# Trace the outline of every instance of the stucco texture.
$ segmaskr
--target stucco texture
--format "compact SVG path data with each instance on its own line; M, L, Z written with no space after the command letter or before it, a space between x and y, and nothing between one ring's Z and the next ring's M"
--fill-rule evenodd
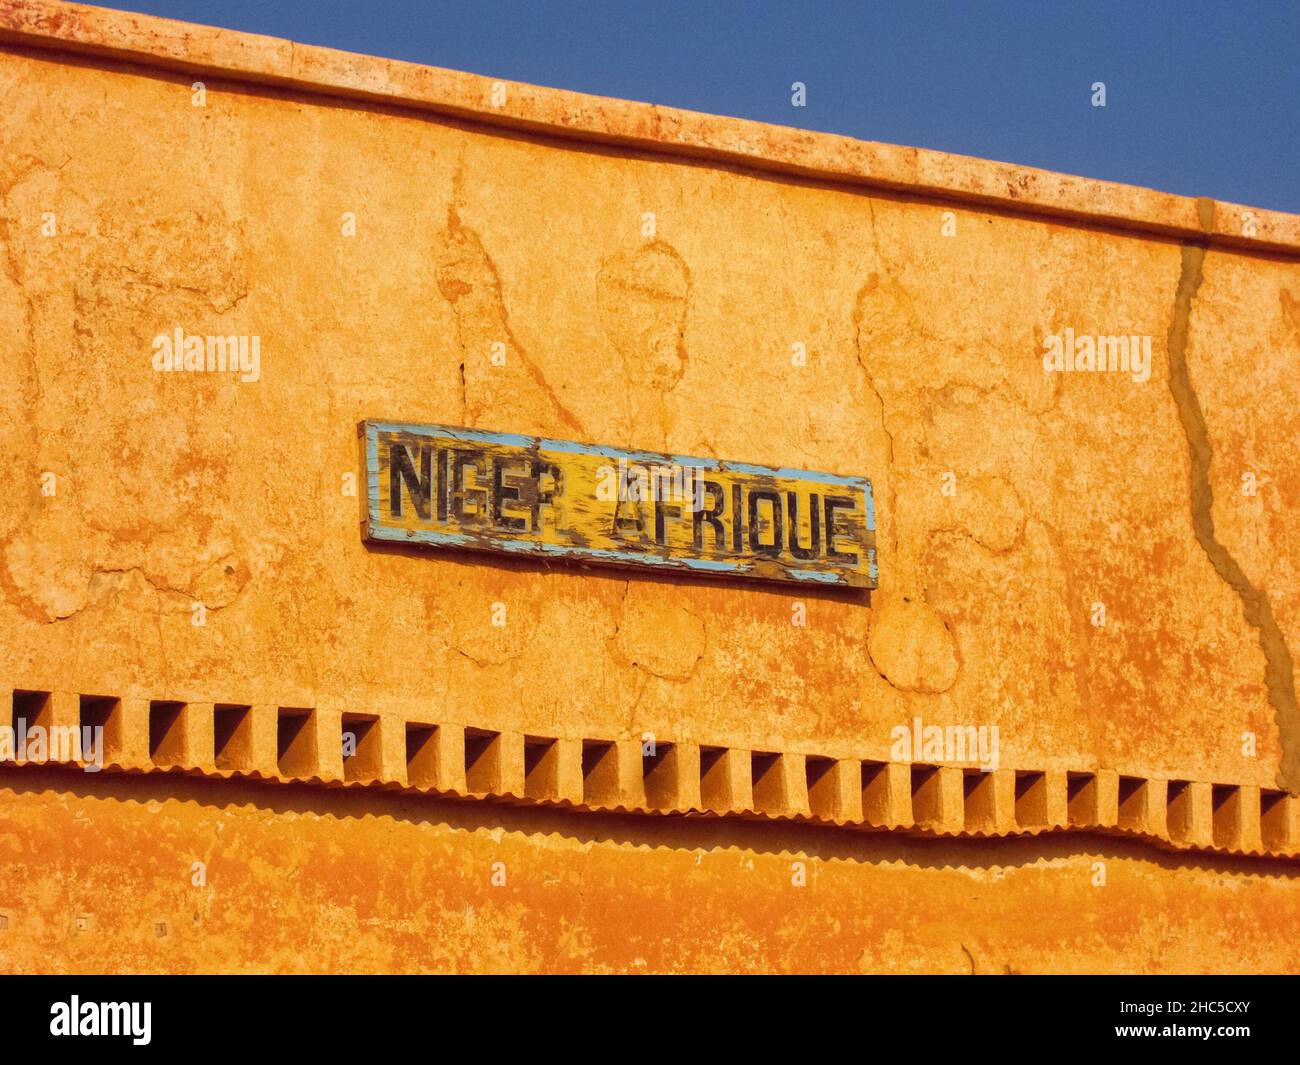
M1300 642L1299 472L1300 256L1194 239L976 203L521 129L7 42L0 53L0 492L0 668L6 688L195 703L311 707L529 736L674 743L887 762L898 724L998 726L1003 768L1300 790L1300 735L1291 658ZM938 840L773 821L646 816L165 774L0 767L0 966L7 970L848 970L855 971L1296 970L1294 867L1280 859L1178 854L1088 833ZM880 572L876 591L824 591L365 545L359 531L357 423L364 418L440 423L867 476L875 486ZM189 333L260 336L260 376L155 372L151 341L179 326ZM1150 375L1044 372L1044 340L1065 333L1152 337ZM808 863L807 886L792 886L793 862Z

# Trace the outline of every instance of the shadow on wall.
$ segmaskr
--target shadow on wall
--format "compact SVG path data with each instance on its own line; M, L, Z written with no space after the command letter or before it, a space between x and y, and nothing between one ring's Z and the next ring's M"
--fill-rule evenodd
M307 815L344 820L376 818L470 832L502 831L523 836L555 835L579 845L599 844L684 851L739 849L762 855L790 855L871 865L898 863L923 869L1021 867L1064 858L1143 860L1165 869L1291 879L1300 878L1300 866L1290 861L1164 850L1142 841L1075 829L1027 836L961 839L902 836L889 831L725 818L705 814L637 815L521 805L494 799L462 800L389 791L378 785L329 786L196 777L181 770L143 774L99 774L33 765L7 765L0 769L0 789L20 795L58 794L80 799L113 800L128 804L193 803L210 809L214 818L229 807L245 807L269 815Z
M750 590L760 590L795 601L835 601L871 609L874 589L824 586L813 584L786 584L735 575L723 579L674 571L672 576L616 566L570 562L553 563L543 559L534 559L494 553L491 558L492 569L521 573L568 573L581 576L584 580L603 579L620 586L630 581L668 586L715 589L743 586ZM432 557L447 565L482 569L483 554L471 550L440 546L435 548L403 544L366 541L362 546L369 555L390 555L426 561Z

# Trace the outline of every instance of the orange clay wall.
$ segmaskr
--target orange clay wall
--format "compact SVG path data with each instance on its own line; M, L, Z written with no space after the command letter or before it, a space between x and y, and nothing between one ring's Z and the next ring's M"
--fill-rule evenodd
M506 83L92 8L3 0L0 20L0 724L103 726L105 767L94 773L53 752L0 765L0 969L7 971L662 971L1293 971L1300 967L1300 728L1292 655L1299 644L1300 218L980 162ZM356 423L365 418L446 424L871 477L876 503L880 587L870 592L693 578L363 543ZM185 334L257 337L258 363L246 373L156 371L154 338ZM1082 339L1129 340L1129 369L1084 370ZM944 744L956 731L994 741L986 759Z

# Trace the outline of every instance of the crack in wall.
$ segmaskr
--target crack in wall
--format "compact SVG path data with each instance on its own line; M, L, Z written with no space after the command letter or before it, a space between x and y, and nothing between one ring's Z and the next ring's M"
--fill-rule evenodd
M639 671L648 678L652 677L669 683L684 683L692 680L708 651L708 627L704 619L677 603L672 608L699 625L700 631L698 644L693 651L694 656L689 665L670 672L656 668L642 660L642 656L636 653L637 635L633 634L631 647L620 649L619 640L628 619L628 600L631 589L631 580L626 580L616 613L614 630L605 640L606 651L619 663L629 668ZM643 683L632 706L633 712L646 691ZM657 623L662 624L661 616Z
M582 423L564 403L541 369L526 352L511 328L500 275L477 232L461 220L456 203L448 205L446 228L441 235L436 270L438 289L453 309L462 357L460 361L462 404L467 424L476 425L480 414L500 403L499 394L491 390L505 388L503 384L479 373L466 375L470 352L485 358L494 343L505 342L525 373L519 382L530 381L540 397L550 406L555 419L583 438L585 433Z
M230 595L223 599L207 597L197 588L172 586L163 579L152 577L143 566L100 566L96 565L88 577L83 601L75 607L62 612L54 610L52 615L43 609L39 620L46 624L53 625L74 619L86 611L99 606L122 590L121 586L111 582L106 585L100 584L100 578L107 578L136 576L160 598L180 599L180 609L199 603L203 605L205 613L213 615L233 605L251 582L251 576L246 576ZM212 563L219 566L225 563L225 569L233 575L235 571L228 563L234 556L228 555Z
M648 424L656 428L666 448L676 420L667 401L684 376L690 359L685 344L685 327L690 305L692 286L691 271L681 254L666 241L656 239L603 260L596 274L596 305L602 331L623 360L624 441L631 445Z
M1300 794L1300 720L1292 657L1265 590L1254 587L1239 562L1217 537L1212 513L1213 495L1210 474L1213 452L1204 412L1190 378L1187 351L1192 303L1202 282L1207 243L1184 243L1181 248L1181 270L1175 297L1174 312L1168 335L1169 384L1189 446L1191 514L1195 536L1217 574L1239 597L1247 623L1256 630L1265 659L1265 682L1283 750L1277 784L1293 795ZM1207 232L1212 230L1215 207L1213 199L1198 199L1198 221Z
M0 461L11 462L15 470L21 469L28 490L12 493L11 505L0 510L0 585L10 596L19 595L20 608L26 616L40 618L39 608L31 608L21 601L22 592L11 578L5 560L9 549L22 527L30 522L35 502L41 440L38 415L44 399L37 348L37 310L27 284L16 240L16 214L12 201L15 192L28 178L48 168L34 156L22 156L23 163L0 190L0 275L12 285L12 298L22 320L12 323L12 338L21 351L10 365L9 374L14 385L0 402ZM8 309L4 293L0 290L0 305Z
M882 393L876 383L873 375L863 358L863 347L860 309L869 289L869 283L858 290L855 299L853 315L854 333L854 352L857 365L861 369L866 384L876 402L879 412L880 427L886 441L886 459L891 527L894 556L898 557L898 531L896 487L894 483L895 451L894 433L889 429L887 415ZM878 478L872 485L878 484Z

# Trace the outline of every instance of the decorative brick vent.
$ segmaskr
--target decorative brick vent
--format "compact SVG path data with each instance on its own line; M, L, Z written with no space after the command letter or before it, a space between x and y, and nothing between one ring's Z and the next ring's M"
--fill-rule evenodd
M136 698L9 688L0 691L0 722L19 730L60 725L103 728L105 769L135 771L163 770L329 785L374 785L423 793L658 814L707 814L948 835L1002 836L1074 829L1135 835L1169 847L1285 857L1300 857L1300 800L1281 791L1246 784L1148 778L1105 770L998 769L987 773L965 767L885 762L788 751L753 751L667 739L643 747L640 739L574 738L514 733L423 719L306 707ZM45 762L75 762L63 752L49 750Z

